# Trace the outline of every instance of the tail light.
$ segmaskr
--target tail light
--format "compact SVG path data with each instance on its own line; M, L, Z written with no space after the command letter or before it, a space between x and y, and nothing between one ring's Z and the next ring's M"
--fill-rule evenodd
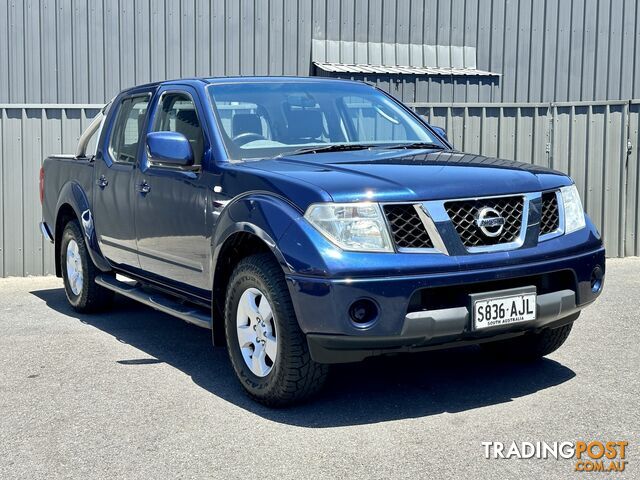
M44 195L44 168L42 167L40 168L39 181L39 188L40 200L41 204L43 203Z

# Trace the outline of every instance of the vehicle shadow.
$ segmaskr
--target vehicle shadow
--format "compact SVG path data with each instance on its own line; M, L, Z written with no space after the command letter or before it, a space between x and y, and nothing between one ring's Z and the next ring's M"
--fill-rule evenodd
M373 423L432 415L445 412L454 413L510 401L565 382L576 376L572 370L552 360L544 359L532 364L498 363L481 355L478 347L470 347L371 359L361 363L333 366L328 384L320 396L309 403L285 409L269 409L248 398L235 378L225 349L211 347L210 332L119 296L113 309L105 313L89 315L79 314L69 307L62 288L29 292L46 302L48 307L100 330L144 352L144 358L124 358L117 361L125 368L144 368L144 364L165 362L190 376L198 386L239 407L272 421L310 428L320 428Z

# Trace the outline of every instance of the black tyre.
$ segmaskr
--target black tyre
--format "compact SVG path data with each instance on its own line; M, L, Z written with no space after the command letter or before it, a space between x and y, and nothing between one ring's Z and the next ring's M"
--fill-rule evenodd
M493 356L506 359L512 359L524 361L532 361L543 357L557 350L567 339L571 331L573 322L566 325L553 329L545 329L538 333L528 333L522 336L510 339L481 344L484 351Z
M320 390L326 379L329 366L316 363L311 359L306 339L298 324L284 276L278 262L269 254L260 254L245 258L236 267L228 284L225 309L225 329L228 351L233 368L242 385L251 397L268 406L285 406L305 400Z
M68 223L65 227L62 235L60 249L60 262L66 295L69 302L74 309L79 312L92 312L101 310L109 306L113 299L113 292L95 284L95 277L100 273L93 263L88 253L84 238L78 222L74 220Z

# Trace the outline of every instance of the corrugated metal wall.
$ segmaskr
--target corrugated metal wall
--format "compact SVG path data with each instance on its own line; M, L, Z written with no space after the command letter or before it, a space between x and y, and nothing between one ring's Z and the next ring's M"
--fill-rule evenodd
M42 159L49 153L74 152L81 133L100 108L86 108L73 105L63 106L56 105L51 108L24 108L20 105L0 105L0 276L11 276L39 275L54 273L53 250L50 243L44 240L38 228L41 217L41 208L39 200L39 171Z
M631 149L627 159L626 197L624 204L625 211L624 220L625 225L624 256L640 256L640 153L638 150L640 147L640 100L630 101L629 112L629 139L627 147Z
M603 234L609 256L640 255L640 175L638 150L640 115L640 101L585 102L572 104L467 104L415 106L418 112L428 117L431 122L447 129L449 137L459 150L538 164L561 170L573 176L580 190L586 209ZM0 275L6 276L39 275L53 272L52 246L43 240L37 226L40 219L40 206L38 198L38 170L45 153L72 152L83 129L98 111L95 105L86 107L70 106L63 108L17 108L0 105L0 142L2 149L0 160L0 189ZM631 141L631 153L627 149L627 141Z
M210 0L0 0L0 103L103 103L125 87L154 80L190 76L270 74L310 74L312 39L396 44L398 62L410 54L407 44L467 46L477 48L477 68L504 74L499 81L459 77L399 79L399 87L407 90L404 101L463 102L538 102L640 98L640 6L633 0Z
M392 57L401 60L413 51L407 45L445 45L475 48L477 69L502 73L500 79L485 77L362 76L429 115L434 123L447 127L458 149L544 164L567 172L576 178L591 216L603 230L610 256L640 255L638 139L640 100L640 81L640 5L632 0L101 0L0 0L0 276L51 273L53 264L49 244L44 244L36 227L40 217L37 181L41 158L50 153L73 152L78 136L98 107L123 88L148 81L189 76L311 74L312 39L340 41L339 46L373 42L394 48ZM633 146L630 156L625 152L628 138Z

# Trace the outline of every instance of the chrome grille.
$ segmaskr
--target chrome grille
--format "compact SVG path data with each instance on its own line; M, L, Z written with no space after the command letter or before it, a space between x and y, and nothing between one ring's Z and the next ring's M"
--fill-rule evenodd
M540 235L552 233L559 229L559 212L556 191L552 192L546 192L542 194L542 207L540 225Z
M384 212L389 224L394 241L397 247L402 248L433 248L433 244L413 204L398 204L396 205L384 205Z
M501 197L473 200L454 201L445 203L445 208L451 220L465 247L478 247L513 242L518 238L521 229L524 204L524 199L521 195L511 197ZM481 209L487 207L493 208L506 220L501 233L495 237L486 236L477 225L476 220Z

